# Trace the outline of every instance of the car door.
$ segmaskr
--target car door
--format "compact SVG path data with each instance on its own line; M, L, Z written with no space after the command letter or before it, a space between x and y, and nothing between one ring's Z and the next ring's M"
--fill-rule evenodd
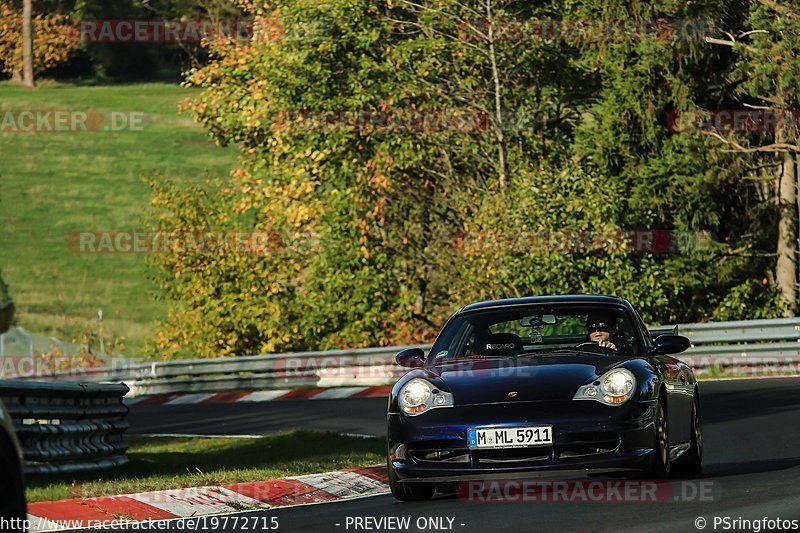
M691 412L693 397L693 385L690 378L691 374L688 365L669 355L658 355L650 353L651 362L661 375L667 391L667 407L669 442L671 446L688 442L691 434ZM650 331L645 325L637 311L636 316L644 337L646 350L652 350L654 344Z
M677 359L668 355L656 355L657 365L661 370L667 393L667 406L669 441L671 446L688 442L691 434L691 408L693 399L690 381L690 374L686 365Z

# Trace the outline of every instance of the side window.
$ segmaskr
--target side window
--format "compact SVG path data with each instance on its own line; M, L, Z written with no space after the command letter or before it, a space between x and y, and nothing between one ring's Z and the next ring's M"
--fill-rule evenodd
M476 331L476 327L465 320L459 329L458 334L452 347L455 350L450 354L446 354L447 359L468 357L475 354Z
M618 320L618 337L620 352L629 355L634 353L635 347L639 345L639 343L635 325L624 313Z
M476 354L475 345L476 340L474 328L470 328L473 330L469 335L466 343L462 347L461 352L458 357L470 356Z

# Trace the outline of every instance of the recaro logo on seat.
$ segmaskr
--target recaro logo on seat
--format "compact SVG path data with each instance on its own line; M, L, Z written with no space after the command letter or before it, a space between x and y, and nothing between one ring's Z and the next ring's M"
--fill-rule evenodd
M516 347L516 345L512 343L504 344L488 344L487 342L486 349L491 350L512 349Z

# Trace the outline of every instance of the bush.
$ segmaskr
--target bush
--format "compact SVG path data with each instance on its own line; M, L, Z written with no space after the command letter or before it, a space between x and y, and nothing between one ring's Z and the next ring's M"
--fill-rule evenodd
M33 52L35 73L39 73L55 67L69 59L82 45L78 29L67 15L36 13L33 18L34 43ZM0 7L0 63L4 72L13 75L21 73L23 68L21 27L22 29L22 10L14 7L9 3L3 3Z

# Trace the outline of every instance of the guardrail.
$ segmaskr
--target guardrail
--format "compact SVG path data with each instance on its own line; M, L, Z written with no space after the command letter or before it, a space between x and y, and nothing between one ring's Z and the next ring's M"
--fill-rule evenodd
M338 350L237 357L160 362L111 368L95 374L96 379L124 381L131 387L130 397L158 394L206 393L251 390L311 387L324 388L346 386L361 386L384 385L403 374L405 370L395 364L394 359L397 352L407 347L383 347L349 350ZM429 350L431 345L423 345L422 349Z
M32 382L17 380L1 380L0 385L0 397L13 420L17 434L23 449L26 473L61 473L91 470L118 466L129 462L126 453L128 445L123 441L123 434L128 427L125 417L129 409L121 401L130 388L123 384L83 384Z
M692 347L678 357L694 368L701 376L713 370L718 373L736 371L752 374L754 369L772 365L773 375L796 373L800 370L800 317L793 318L690 324L677 326L678 333L690 339Z
M404 346L347 350L325 351L132 364L119 362L107 368L79 373L80 380L125 381L131 388L129 396L160 394L207 393L307 387L368 386L389 384L406 371L394 363L394 357ZM659 326L650 329L653 336L675 332L692 340L693 346L678 357L694 367L700 373L778 363L792 363L800 369L800 318ZM61 373L56 379L69 379L70 375ZM427 346L420 346L427 351L431 348Z
M686 336L692 341L693 345L699 345L723 342L727 344L749 342L790 340L800 344L800 317L792 318L706 323L683 325L678 325L679 334Z

